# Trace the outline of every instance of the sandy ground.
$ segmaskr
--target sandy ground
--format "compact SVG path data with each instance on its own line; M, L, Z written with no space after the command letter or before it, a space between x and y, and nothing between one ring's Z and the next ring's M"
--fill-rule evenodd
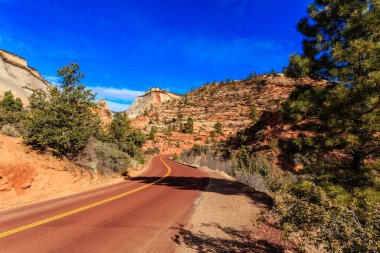
M69 195L120 182L125 179L121 177L109 176L103 176L95 173L91 173L66 159L60 159L51 155L39 153L24 145L21 138L14 138L0 135L0 209L12 207L32 202L51 199ZM135 176L139 174L143 167L130 171L130 176Z
M281 240L283 234L279 229L272 225L259 222L260 212L267 209L271 202L268 197L236 181L232 178L226 175L206 168L201 168L210 175L210 181L208 187L195 204L197 206L187 225L179 225L177 234L173 239L178 246L176 252L267 252L292 252L294 251L290 245Z

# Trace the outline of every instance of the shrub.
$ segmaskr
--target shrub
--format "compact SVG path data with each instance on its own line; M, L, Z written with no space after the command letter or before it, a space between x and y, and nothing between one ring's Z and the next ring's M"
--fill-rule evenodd
M102 142L98 140L91 138L85 148L76 159L76 162L80 165L105 174L110 172L114 172L122 174L126 174L131 164L131 157L126 153L121 151L116 144Z
M215 133L223 135L222 128L222 124L218 121L219 122L215 123L214 128L215 129Z
M21 136L20 132L12 125L8 124L6 124L1 127L1 133L6 135L9 136L13 137L17 137Z
M280 223L288 235L295 232L301 232L304 238L308 238L317 246L322 244L329 252L378 252L380 249L380 205L372 203L364 202L360 206L351 204L347 205L342 205L328 197L325 191L310 181L301 181L290 187L290 193L276 199L276 212L281 216Z
M160 149L157 147L153 148L151 148L146 150L144 153L148 155L153 155L158 154L160 153Z

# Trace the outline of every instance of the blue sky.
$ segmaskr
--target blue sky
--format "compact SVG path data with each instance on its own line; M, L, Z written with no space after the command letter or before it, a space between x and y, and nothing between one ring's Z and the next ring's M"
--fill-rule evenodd
M296 0L292 1L270 0L129 0L88 1L58 0L53 1L29 0L0 0L0 48L4 49L26 58L29 64L54 83L57 69L71 62L79 63L82 71L87 76L82 82L98 93L98 98L106 98L113 110L123 110L137 96L151 87L160 87L178 93L183 93L208 81L244 78L251 72L264 73L273 69L280 72L287 63L289 54L301 51L301 36L297 33L295 26L299 19L306 15L306 9L311 0Z

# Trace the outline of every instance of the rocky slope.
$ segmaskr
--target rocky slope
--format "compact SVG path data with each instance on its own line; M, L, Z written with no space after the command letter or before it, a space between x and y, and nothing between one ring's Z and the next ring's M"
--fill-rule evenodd
M238 132L245 129L253 124L251 116L252 106L256 106L257 110L258 118L265 113L278 111L279 105L285 101L296 84L305 84L322 85L323 82L319 82L309 79L291 79L280 74L275 76L269 75L254 77L245 80L224 82L211 84L206 84L199 88L190 92L179 99L169 101L161 104L151 110L144 115L134 118L132 122L134 126L148 132L154 124L158 129L156 141L147 143L146 148L158 147L163 152L178 152L182 149L191 147L195 144L202 144L224 140L234 135ZM185 124L188 117L191 117L194 121L194 133L190 134L180 133L180 125ZM217 122L221 122L223 135L218 135L214 138L210 138L210 133L214 130L214 126ZM182 115L183 120L179 119L179 115Z
M143 95L137 98L130 106L126 111L130 118L132 119L140 116L144 114L148 114L149 111L154 110L152 109L159 106L163 103L165 103L169 101L176 100L180 98L180 96L167 91L163 90L159 88L152 88Z
M20 57L0 49L0 99L6 91L11 90L15 97L19 97L23 101L24 105L28 105L28 97L32 94L33 90L39 89L47 92L51 84L44 80L38 71L32 68L28 65L26 60Z

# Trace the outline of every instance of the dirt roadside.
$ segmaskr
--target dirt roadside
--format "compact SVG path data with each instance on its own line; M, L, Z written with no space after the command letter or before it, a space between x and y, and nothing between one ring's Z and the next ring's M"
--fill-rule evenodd
M59 159L51 155L39 153L24 145L21 138L16 138L0 135L0 209L4 209L18 206L34 202L49 200L74 194L121 182L125 179L120 176L113 175L103 176L95 173L91 173L66 159ZM135 169L131 169L130 174L131 178L138 175L149 165L149 161L147 166L140 166Z
M176 252L287 252L294 252L292 246L281 239L283 235L282 231L270 224L264 224L259 221L261 211L266 210L272 201L264 194L256 191L239 182L225 174L221 173L205 168L200 168L209 174L210 178L209 184L201 196L195 203L196 208L187 225L179 225L177 234L173 238L177 246Z

